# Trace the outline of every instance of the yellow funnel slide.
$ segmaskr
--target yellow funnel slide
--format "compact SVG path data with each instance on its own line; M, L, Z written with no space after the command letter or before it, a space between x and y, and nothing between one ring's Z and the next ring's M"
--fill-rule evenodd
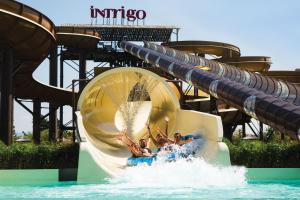
M230 164L228 150L225 144L221 142L223 135L221 117L193 111L181 110L176 92L163 78L147 70L132 67L130 68L116 68L103 73L94 78L84 89L79 99L76 113L77 117L77 126L81 139L78 172L78 181L91 181L91 179L100 179L109 176L115 176L121 173L126 167L127 158L131 156L125 145L116 139L116 135L125 128L130 136L136 141L145 136L147 132L145 124L149 121L150 126L154 133L157 128L165 130L165 117L170 118L169 127L169 136L172 138L175 131L179 131L183 134L200 133L205 139L205 144L199 155L211 162L216 162L224 164Z

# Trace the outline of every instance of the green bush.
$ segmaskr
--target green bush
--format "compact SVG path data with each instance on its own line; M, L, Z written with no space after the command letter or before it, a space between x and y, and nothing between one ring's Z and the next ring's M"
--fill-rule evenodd
M224 141L227 145L229 149L230 153L230 157L232 165L245 166L249 168L300 168L300 144L295 141L283 141L281 142L276 140L268 142L264 142L256 140L246 140L236 139L231 142L225 138Z
M42 142L46 142L48 141L49 133L48 129L46 129L41 131L40 140ZM24 133L27 135L19 136L21 135L17 136L15 134L14 138L14 141L16 141L16 140L21 138L26 139L33 140L33 137L32 132L26 132L28 133ZM72 131L64 131L63 135L64 139L64 141L72 141Z
M71 143L56 143L58 144L43 143L39 145L35 145L31 143L16 143L11 146L7 146L0 142L0 169L42 169L71 168L77 168L78 163L79 145Z

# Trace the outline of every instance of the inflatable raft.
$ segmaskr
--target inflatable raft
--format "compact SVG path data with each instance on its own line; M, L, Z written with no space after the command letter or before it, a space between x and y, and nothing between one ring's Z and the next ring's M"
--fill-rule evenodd
M127 163L128 166L135 166L141 164L146 164L150 166L155 161L159 158L161 160L168 162L176 161L176 159L181 158L187 158L191 156L195 156L197 152L199 152L204 143L204 140L199 136L187 135L188 137L187 138L195 139L193 141L184 145L180 147L176 145L170 145L165 148L173 150L168 153L161 154L161 151L156 154L155 156L149 157L132 157L128 158Z

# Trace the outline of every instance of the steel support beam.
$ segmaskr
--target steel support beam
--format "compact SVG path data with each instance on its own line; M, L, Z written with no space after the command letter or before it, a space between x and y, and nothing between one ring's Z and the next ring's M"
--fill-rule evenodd
M215 97L211 96L210 97L210 113L215 115L219 115L218 110L217 103L217 99Z
M36 144L40 144L41 127L41 101L39 100L33 100L33 142Z
M63 54L61 49L60 64L60 88L64 88L64 59ZM62 140L63 138L63 115L64 109L63 111L63 106L60 106L59 113L59 120L60 118L59 123L60 121L59 128L59 140Z
M26 105L22 103L22 100L15 98L15 101L28 112L32 115L33 115L33 113Z
M1 94L0 97L0 140L4 142L7 146L12 144L13 120L13 101L12 80L12 76L14 64L13 65L13 60L14 54L12 49L8 47L2 47L0 53L0 90Z
M85 79L86 79L86 56L84 52L82 52L80 53L79 64L79 78L80 80ZM79 91L81 92L85 86L85 82L80 81L79 84Z
M252 127L250 123L252 123L250 122L248 123L247 123L249 128L250 128L253 134L257 137L258 137L257 133L256 132L253 127Z
M246 137L246 115L244 114L242 114L242 137Z
M54 142L56 141L57 129L57 114L56 109L57 111L57 106L52 104L49 104L49 138L48 138L50 142ZM57 72L58 74L57 67L57 46L55 46L51 49L50 53L50 57L49 76L49 82L51 86L57 86Z
M199 88L194 87L194 96L197 97L199 96L198 89Z
M259 136L261 137L259 137L261 141L264 139L263 132L263 124L260 120L259 125Z
M282 142L284 139L285 141L285 137L284 133L281 132L280 134Z
M232 141L233 130L232 132L233 129L232 126L233 128L232 124L224 124L223 127L223 136L231 141Z

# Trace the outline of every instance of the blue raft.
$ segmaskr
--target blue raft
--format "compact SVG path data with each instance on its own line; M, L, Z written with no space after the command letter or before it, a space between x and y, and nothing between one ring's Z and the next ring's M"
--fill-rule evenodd
M187 158L191 155L195 155L196 152L200 150L203 145L204 142L201 136L195 135L197 136L192 135L188 135L186 139L192 138L195 139L191 142L182 146L180 150L176 152L172 152L167 154L163 156L165 161L167 162L171 162L176 160L178 158ZM127 163L128 166L135 166L141 164L146 164L150 166L153 162L157 160L157 157L155 156L151 157L132 157L128 158Z
M132 157L128 158L127 163L128 166L136 166L140 164L146 164L150 166L153 162L157 160L157 157L155 156L151 157ZM165 161L169 162L174 161L175 161L178 156L177 153L170 153L163 156L165 157Z
M139 164L148 164L150 166L153 162L154 161L157 159L156 156L152 156L154 157L132 157L128 158L127 163L128 166L135 166Z

